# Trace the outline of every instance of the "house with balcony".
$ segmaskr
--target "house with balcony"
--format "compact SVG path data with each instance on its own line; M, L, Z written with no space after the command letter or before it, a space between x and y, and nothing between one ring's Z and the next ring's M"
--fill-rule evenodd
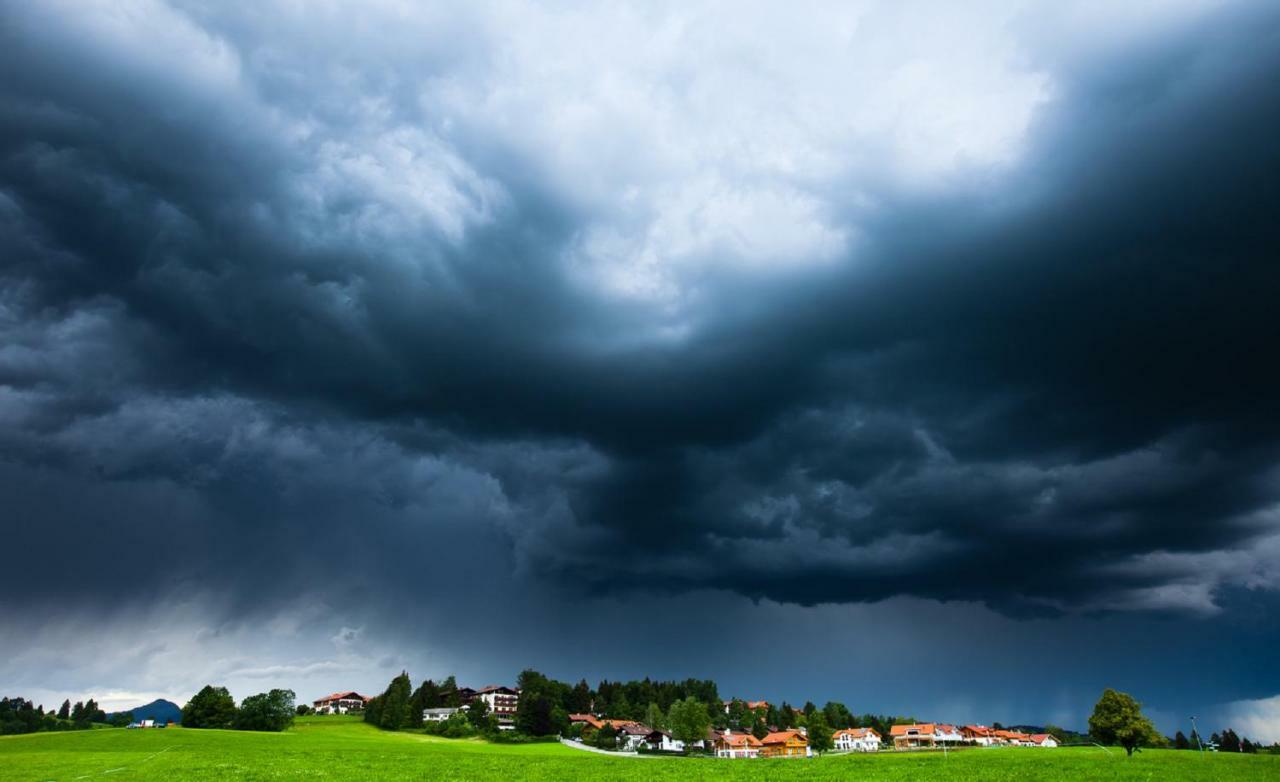
M717 733L710 742L716 756L722 758L752 758L757 757L761 754L762 742L749 732L735 732L727 730Z
M367 703L371 698L352 691L345 691L331 694L313 702L313 708L317 714L343 714L354 711L362 711Z
M759 756L764 757L808 757L812 755L807 736L799 730L785 730L770 733L760 740L760 747Z
M960 732L964 742L970 744L978 746L992 746L999 743L992 728L982 725L967 725L960 728Z
M916 749L927 748L931 749L938 746L935 725L931 723L923 724L899 725L892 726L890 734L895 750Z
M879 750L881 745L881 736L873 728L848 728L836 731L833 735L834 749L842 751L874 752Z

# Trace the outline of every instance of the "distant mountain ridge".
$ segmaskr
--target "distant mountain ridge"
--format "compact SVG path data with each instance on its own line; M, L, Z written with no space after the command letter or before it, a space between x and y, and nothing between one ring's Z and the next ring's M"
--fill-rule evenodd
M131 713L134 721L150 719L160 722L181 722L181 708L176 704L165 699L157 699L147 704L118 712L114 712L108 715L108 719L120 713Z

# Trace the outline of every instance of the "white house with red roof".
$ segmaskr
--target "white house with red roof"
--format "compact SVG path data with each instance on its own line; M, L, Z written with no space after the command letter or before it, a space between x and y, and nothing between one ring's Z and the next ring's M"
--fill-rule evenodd
M842 751L874 752L880 750L881 736L873 728L848 728L836 731L833 735L834 749Z
M1050 748L1057 747L1059 744L1056 738L1050 734L1032 734L1029 739L1029 745Z
M362 711L370 698L353 691L346 691L333 693L313 702L313 707L317 714L343 714L352 711Z

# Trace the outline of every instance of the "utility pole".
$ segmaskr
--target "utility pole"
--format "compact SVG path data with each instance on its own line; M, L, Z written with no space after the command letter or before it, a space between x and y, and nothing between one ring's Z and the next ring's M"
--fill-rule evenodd
M1195 716L1191 716L1191 719L1193 727L1193 734L1195 735L1202 760L1204 757L1204 749L1202 741L1196 725L1196 720Z

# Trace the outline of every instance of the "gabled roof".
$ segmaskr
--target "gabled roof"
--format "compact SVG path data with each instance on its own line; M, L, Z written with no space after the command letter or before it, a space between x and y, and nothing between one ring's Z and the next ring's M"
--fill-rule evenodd
M891 727L891 736L905 736L914 732L923 735L933 735L935 732L935 725L931 723L921 723L923 724L900 725L895 725Z
M348 691L344 692L337 692L316 700L315 702L322 702L346 699L358 699L367 702L370 698L353 691Z
M836 731L833 735L833 738L847 735L852 738L859 739L872 735L878 738L881 736L873 728L847 728Z
M569 719L571 723L578 722L583 722L598 730L604 727L605 724L611 724L615 730L621 731L632 726L641 726L637 721L594 716L589 714L570 714ZM646 733L652 729L645 728Z
M1050 734L1034 734L1030 736L1030 740L1036 743L1041 743L1047 740L1053 739L1052 740L1056 741L1056 737L1055 737Z
M730 734L722 734L716 740L733 747L745 746L748 747L759 747L763 742L750 733L732 733Z
M797 730L784 730L770 733L760 741L763 745L783 743L794 740L799 740L806 743L808 742L807 737L802 734Z
M518 694L518 690L514 688L501 685L487 685L474 692L478 695L493 692L504 692L512 694Z

